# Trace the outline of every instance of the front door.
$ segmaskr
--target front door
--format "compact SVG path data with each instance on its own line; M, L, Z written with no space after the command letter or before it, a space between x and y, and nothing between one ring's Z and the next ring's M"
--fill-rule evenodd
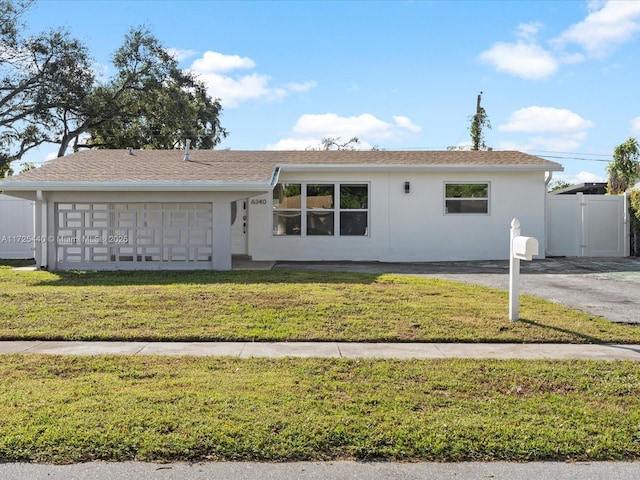
M241 255L247 255L247 199L236 201L231 203L231 246L232 254Z

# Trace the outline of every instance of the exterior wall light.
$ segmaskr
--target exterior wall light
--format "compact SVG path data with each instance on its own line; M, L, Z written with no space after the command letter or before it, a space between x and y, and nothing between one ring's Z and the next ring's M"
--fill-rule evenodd
M408 181L407 180L404 184L404 190L406 194L409 194L410 192L410 182Z

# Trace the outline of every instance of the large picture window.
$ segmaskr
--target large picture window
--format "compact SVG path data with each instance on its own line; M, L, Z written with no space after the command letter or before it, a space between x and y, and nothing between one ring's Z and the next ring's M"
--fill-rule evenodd
M273 235L281 236L368 236L369 199L369 185L357 183L281 183L276 185L273 192Z
M482 183L445 183L445 214L489 214L489 183L484 182Z

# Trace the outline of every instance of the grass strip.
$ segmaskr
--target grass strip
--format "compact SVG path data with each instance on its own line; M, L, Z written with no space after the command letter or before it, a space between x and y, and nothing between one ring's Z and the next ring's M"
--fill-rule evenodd
M573 343L640 343L640 330L637 326L615 324L563 306L526 296L521 297L520 322L508 321L508 292L478 286L448 281L399 275L275 270L260 272L74 272L18 271L0 266L0 340L21 340L246 341L486 342Z
M461 360L408 361L323 359L248 359L173 357L105 357L7 355L0 357L0 461L54 462L60 463L102 460L178 461L227 460L291 461L340 459L417 461L508 460L603 460L640 458L640 365L634 362Z

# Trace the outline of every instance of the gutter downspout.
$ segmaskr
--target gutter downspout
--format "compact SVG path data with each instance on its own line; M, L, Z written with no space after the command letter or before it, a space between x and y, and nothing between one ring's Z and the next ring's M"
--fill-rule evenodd
M47 222L48 214L47 201L44 196L42 190L37 190L36 195L37 200L40 205L41 224L40 229L41 227L40 233L36 238L39 242L41 250L40 253L39 269L47 269L48 263L47 255L48 249L48 226Z

